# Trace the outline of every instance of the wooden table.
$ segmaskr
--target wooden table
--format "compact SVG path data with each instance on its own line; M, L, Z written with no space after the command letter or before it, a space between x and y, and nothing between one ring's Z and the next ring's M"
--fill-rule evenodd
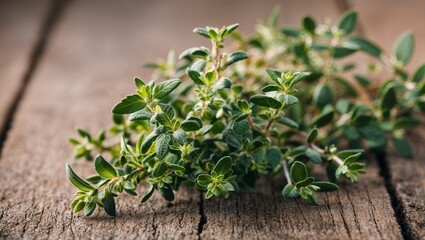
M110 123L110 109L121 97L132 91L132 76L139 75L148 78L150 72L141 68L141 64L165 56L170 48L179 52L189 47L208 44L190 32L195 26L220 26L239 21L242 31L250 32L258 19L266 19L273 6L281 4L281 24L298 25L302 16L309 14L321 21L327 16L334 20L344 11L353 6L360 11L360 26L356 31L380 43L388 52L394 40L399 34L409 29L415 32L417 48L410 70L425 59L424 1L398 1L394 0L368 1L321 1L293 0L275 1L235 0L195 1L185 0L167 1L163 0L127 1L0 1L0 139L2 144L0 166L0 238L11 239L125 238L144 239L280 239L285 238L308 239L396 239L425 238L425 167L424 128L413 134L415 145L415 158L411 160L399 158L392 150L385 156L369 160L367 172L356 185L345 184L338 193L320 194L321 206L310 207L299 201L289 201L282 198L280 191L283 183L262 186L256 193L243 193L226 200L220 199L204 200L199 193L189 190L179 191L174 202L167 203L156 195L147 203L140 205L137 198L121 196L118 200L118 216L112 219L99 210L90 218L73 215L69 206L74 189L67 181L64 170L65 162L71 162L71 149L67 142L77 126L96 130ZM88 175L92 168L83 163L77 163L72 166L83 175Z

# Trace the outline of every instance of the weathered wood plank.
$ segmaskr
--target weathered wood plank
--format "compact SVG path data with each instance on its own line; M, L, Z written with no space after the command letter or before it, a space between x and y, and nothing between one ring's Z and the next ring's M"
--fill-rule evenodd
M355 184L343 183L339 192L319 195L321 202L319 207L311 207L301 201L289 201L282 198L281 191L284 185L284 180L279 184L270 186L263 183L259 186L260 191L253 193L244 193L228 200L216 199L204 202L204 215L206 219L201 236L210 239L228 238L233 239L280 239L284 238L297 239L401 239L402 235L392 208L390 198L379 173L379 168L373 159L368 165L367 174L361 177L359 183ZM304 14L308 13L317 18L322 19L327 16L336 19L343 9L332 2L311 2L307 5L303 2L293 2L289 1L283 3L282 14L286 23L299 25L299 20ZM364 56L356 56L355 60L364 59ZM320 13L313 9L321 9ZM286 15L288 11L292 15Z
M423 161L425 154L425 149L421 146L425 138L425 130L414 131L411 136L413 149L415 154L413 159L404 159L398 155L391 146L383 163L389 179L389 187L394 199L405 236L412 238L416 237L420 239L425 238L425 169ZM425 34L423 26L425 19L423 12L425 6L425 2L418 0L402 2L392 1L351 1L354 7L360 10L360 20L363 24L365 34L370 38L382 45L388 54L391 54L393 43L400 34L406 31L412 31L415 36L415 43L416 43L414 55L407 68L412 71L421 64L425 62Z
M66 179L64 172L64 164L71 161L71 149L67 143L67 138L74 134L73 128L79 126L95 130L110 123L110 107L123 96L132 91L132 76L140 73L137 69L143 63L165 55L169 48L181 50L194 45L207 44L202 39L191 34L191 28L200 25L222 25L239 21L242 25L242 29L249 29L256 20L251 13L265 19L275 2L263 3L254 0L247 5L245 1L204 2L182 1L173 3L156 1L144 2L126 1L125 3L113 1L92 2L88 1L76 1L69 5L50 42L17 113L0 162L0 236L6 238L159 238L163 239L178 238L197 238L200 219L199 210L200 197L198 193L180 191L175 202L168 204L157 196L146 204L140 205L137 198L123 197L118 199L118 217L114 219L106 217L104 213L98 211L94 217L88 218L73 215L68 206L74 190ZM82 175L88 175L91 168L82 163L74 165L75 170ZM221 9L220 5L225 3L228 7Z
M386 157L387 157L386 164L388 164L389 177L391 178L391 187L393 188L399 211L402 222L405 226L406 235L412 238L421 239L425 239L425 165L424 163L425 149L422 145L425 140L425 129L423 128L410 133L409 137L412 141L412 146L414 150L414 159L404 159L397 154L393 148L391 148Z
M262 190L252 193L243 193L228 200L216 199L205 201L204 211L205 209L206 222L201 236L210 239L221 239L225 237L232 239L283 239L287 238L292 239L401 239L401 233L394 216L389 197L382 181L378 173L378 166L372 162L367 169L368 173L357 184L343 183L338 193L327 193L319 194L319 206L310 206L301 200L293 201L284 199L280 193L286 181L282 181L269 185L263 182L258 188Z
M15 99L27 73L31 59L31 55L40 36L40 31L47 15L49 0L42 0L35 3L32 1L0 1L0 136L2 136L9 113L12 109Z

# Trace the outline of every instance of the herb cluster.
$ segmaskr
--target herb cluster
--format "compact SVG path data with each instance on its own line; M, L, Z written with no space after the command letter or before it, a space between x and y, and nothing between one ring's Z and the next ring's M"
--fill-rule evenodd
M281 27L277 25L278 11L274 10L267 24L258 25L254 34L248 37L234 31L238 24L217 28L211 27L197 28L193 31L211 42L211 46L190 48L176 57L172 51L166 60L146 65L155 68L153 80L148 82L135 78L135 92L121 100L112 110L114 126L95 135L79 129L80 139L70 139L76 158L94 159L95 174L84 180L76 175L68 164L66 168L68 178L78 190L71 205L75 213L83 211L89 217L98 205L110 215L116 215L115 197L124 192L134 196L138 185L147 185L140 201L145 203L156 190L166 200L171 201L181 186L191 186L204 193L207 199L215 196L228 198L233 192L253 189L261 175L284 176L287 182L282 192L284 198L301 198L313 205L318 204L317 192L338 190L337 179L344 178L356 183L360 174L365 173L362 149L381 151L391 142L403 157L412 157L411 147L405 136L406 130L419 125L419 113L425 110L425 65L421 66L411 75L404 68L411 58L414 45L412 33L405 33L395 43L393 53L388 56L375 44L361 36L353 35L357 19L357 12L347 11L336 24L317 24L310 16L303 19L301 28ZM356 69L349 56L356 52L363 52L373 58L365 71ZM223 43L232 35L234 51L226 52ZM327 180L323 180L324 174L312 169L317 166L326 171ZM172 79L154 83L156 79ZM114 137L107 141L106 133Z

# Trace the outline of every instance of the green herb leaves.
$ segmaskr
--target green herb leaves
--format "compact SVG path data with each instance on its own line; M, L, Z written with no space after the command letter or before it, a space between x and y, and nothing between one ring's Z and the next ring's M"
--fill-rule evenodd
M117 177L117 173L115 169L100 155L95 158L94 163L95 170L98 174L101 177L105 179L111 179Z
M339 21L338 25L338 29L342 30L344 33L345 34L349 34L354 31L357 21L357 12L353 11L348 11L343 15Z
M82 191L87 192L95 189L90 185L90 184L83 180L75 174L71 167L67 164L66 167L66 173L69 180L75 187Z
M166 81L160 83L153 88L153 97L157 99L161 99L167 96L173 91L180 85L182 81L179 79L174 79Z
M311 205L317 205L318 203L317 197L315 192L320 192L335 191L339 189L337 185L333 183L321 181L315 181L314 178L309 176L307 168L302 162L296 161L291 165L290 174L291 182L286 185L282 191L282 195L286 198L291 199L297 198L301 196L304 199Z
M69 139L74 147L74 159L84 158L93 162L96 174L85 179L79 177L67 164L66 175L77 191L71 205L75 213L81 212L90 217L98 206L113 217L117 212L115 198L122 194L137 195L141 192L140 203L146 202L155 192L167 201L173 201L181 186L191 186L204 193L205 198L227 197L241 189L253 190L261 175L284 175L286 184L282 191L283 197L288 199L301 198L311 205L318 205L321 192L338 190L337 181L344 177L355 183L365 173L361 150L350 148L365 148L382 151L390 142L401 156L412 157L414 150L406 137L407 131L421 124L419 114L425 111L425 65L420 65L411 75L405 67L412 57L414 46L413 34L407 32L396 41L392 56L386 56L380 47L366 38L352 35L356 27L357 13L350 10L340 18L336 25L319 23L310 17L303 18L299 27L277 27L277 13L275 10L267 25L260 25L252 36L243 37L234 32L238 24L220 27L195 27L194 32L208 40L210 47L193 47L182 52L178 58L173 51L166 58L148 66L154 69L153 80L146 83L138 77L134 78L135 92L121 100L112 110L113 125L94 134L78 128L78 138ZM357 74L355 66L347 57L357 51L375 57L374 62L368 65L368 73ZM314 167L326 167L328 181L315 179ZM235 49L227 53L224 44L232 33ZM382 80L374 78L387 74ZM382 68L390 68L379 74Z
M130 95L125 98L112 109L112 113L117 114L128 114L136 112L145 108L146 104L147 104L141 96L134 94L136 95Z
M214 167L210 174L199 174L196 181L198 185L199 185L201 189L206 189L207 191L205 197L207 199L212 197L213 195L218 196L222 196L226 197L229 196L229 192L235 191L234 182L236 176L231 174L234 172L231 170L232 164L232 159L227 156L220 159Z
M250 102L251 102L257 105L270 108L278 109L282 107L282 103L275 99L271 97L264 95L256 95L250 98Z
M413 35L411 32L407 32L403 34L397 39L397 40L394 46L394 54L397 60L404 65L408 63L412 56L414 48L414 40Z

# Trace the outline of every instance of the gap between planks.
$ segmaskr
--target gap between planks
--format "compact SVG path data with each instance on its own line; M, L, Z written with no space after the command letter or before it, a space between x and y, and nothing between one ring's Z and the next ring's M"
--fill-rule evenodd
M392 180L392 176L389 164L386 153L378 153L374 155L377 161L379 169L379 173L383 180L387 191L391 201L391 205L393 209L397 222L400 227L402 235L404 239L419 239L417 235L412 227L408 222L405 209L400 198L398 195ZM347 0L335 0L336 6L340 9L341 13L353 8L352 4ZM357 33L362 36L366 36L362 23L358 22L357 27Z
M32 48L29 61L22 79L18 88L17 92L10 105L6 113L4 125L0 133L0 157L1 159L4 144L6 141L9 130L11 129L15 114L19 110L19 105L25 94L27 87L29 84L41 58L48 43L51 33L55 27L65 7L69 0L50 0L49 9L39 31L38 36Z

